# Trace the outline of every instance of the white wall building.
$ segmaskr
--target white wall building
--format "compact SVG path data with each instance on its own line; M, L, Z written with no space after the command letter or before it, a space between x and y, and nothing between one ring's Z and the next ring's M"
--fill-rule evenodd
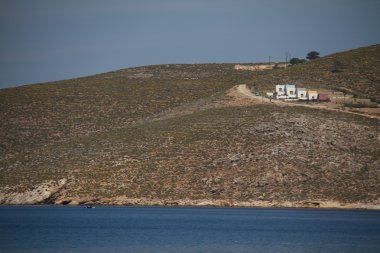
M278 99L282 99L287 98L287 96L285 92L285 85L276 85L276 92L275 92L277 100Z
M308 100L317 100L318 98L318 94L317 90L312 90L310 89L307 91L308 95Z
M305 88L297 88L297 96L299 100L308 100L307 91Z
M292 99L296 99L297 97L296 89L295 85L291 84L286 84L285 87L285 93L287 96L287 98Z
M287 101L301 100L305 101L306 100L318 100L318 91L313 89L298 88L293 84L285 84L283 85L276 85L276 90L273 94L275 99L283 99ZM270 93L267 93L268 97Z
M280 96L285 95L285 85L276 85L276 94Z

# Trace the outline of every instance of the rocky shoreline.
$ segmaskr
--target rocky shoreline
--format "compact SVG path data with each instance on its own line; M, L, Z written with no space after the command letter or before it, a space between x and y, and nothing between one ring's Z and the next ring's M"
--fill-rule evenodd
M251 208L255 207L268 208L324 208L328 209L332 208L341 209L357 209L380 210L380 203L343 203L335 201L330 201L326 200L322 201L312 201L308 200L302 201L263 201L251 200L245 201L214 199L203 199L193 200L187 199L167 200L157 199L135 198L115 197L117 198L106 199L91 201L86 201L85 204L89 203L97 205L126 206L180 206L203 207L242 207ZM83 201L78 201L74 200L66 204L71 205L77 205L84 204ZM63 204L62 202L56 204Z
M357 202L353 203L343 203L338 201L324 200L283 201L248 200L246 201L233 200L213 199L159 199L137 198L129 198L122 196L111 198L106 198L94 199L88 198L68 199L62 198L49 202L49 199L42 200L38 199L25 201L21 201L16 199L4 198L4 196L0 196L0 205L6 206L43 205L72 206L88 205L89 204L100 206L168 206L191 207L212 207L263 208L292 208L335 209L355 209L376 210L380 210L380 202L378 201L370 203Z
M323 208L346 209L357 209L380 210L380 199L364 202L343 202L334 200L322 199L306 199L294 201L280 200L261 200L249 199L245 200L229 199L205 198L196 199L158 198L134 197L129 197L125 195L108 197L83 196L69 197L64 190L67 184L67 179L62 179L57 181L51 181L44 183L24 192L16 192L8 189L8 191L0 190L0 205L62 205L75 206L91 204L95 205L114 206L180 206L203 207L245 207L250 208L254 207L271 208Z

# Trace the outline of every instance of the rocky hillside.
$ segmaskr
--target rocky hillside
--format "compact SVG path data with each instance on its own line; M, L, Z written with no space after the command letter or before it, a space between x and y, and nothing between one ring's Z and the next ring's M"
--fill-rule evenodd
M128 69L85 78L0 90L0 138L0 202L4 204L78 204L91 202L101 204L231 205L324 206L327 202L345 204L360 203L358 207L380 205L380 184L379 139L376 119L346 113L301 107L254 103L232 95L231 88L238 83L261 83L269 77L279 78L285 71L255 72L233 70L233 64L205 64L201 65L163 65Z

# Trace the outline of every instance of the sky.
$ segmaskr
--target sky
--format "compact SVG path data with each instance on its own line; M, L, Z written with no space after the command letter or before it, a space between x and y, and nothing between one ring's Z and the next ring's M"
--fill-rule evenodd
M0 88L86 76L131 67L157 64L200 63L267 62L270 56L273 61L284 61L287 52L293 57L305 58L307 53L313 50L320 52L321 56L337 52L380 43L380 0L64 0L0 0Z

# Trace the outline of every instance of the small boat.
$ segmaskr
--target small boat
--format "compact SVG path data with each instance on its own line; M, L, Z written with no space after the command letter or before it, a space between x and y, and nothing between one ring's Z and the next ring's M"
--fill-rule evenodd
M95 208L96 207L92 205L94 204L87 204L83 207L85 208L89 208L87 209L91 208Z

